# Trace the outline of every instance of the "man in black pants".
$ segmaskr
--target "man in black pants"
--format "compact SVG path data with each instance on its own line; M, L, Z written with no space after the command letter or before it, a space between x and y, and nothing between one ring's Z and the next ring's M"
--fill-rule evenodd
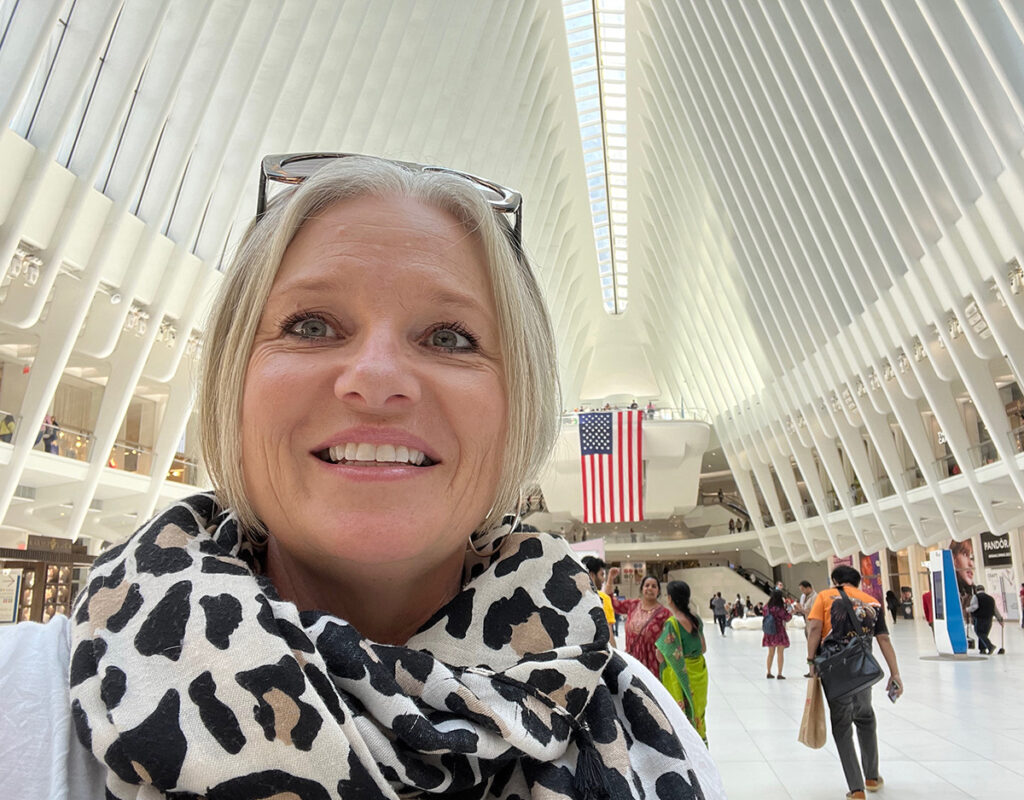
M978 636L978 649L980 654L992 654L996 649L989 638L994 618L998 620L1000 625L1003 626L1003 619L996 605L993 597L985 592L984 587L979 585L975 587L975 591L967 610L973 614L975 622L975 629Z
M722 597L721 592L717 592L710 602L713 611L715 622L719 625L722 636L725 636L725 629L727 624L726 609L726 603Z
M810 669L814 673L814 659L822 642L840 644L855 636L873 636L877 642L890 672L888 688L893 697L899 697L903 691L897 660L886 626L884 610L878 600L858 589L862 577L854 567L842 565L835 568L831 574L834 587L819 592L813 606L807 614L807 652ZM832 732L849 789L847 799L858 800L865 797L865 791L878 791L884 783L879 773L876 720L871 701L871 687L867 687L848 698L829 703ZM837 587L841 587L853 605L854 616L858 623L857 630L851 628L850 615ZM855 725L860 749L860 759L854 745L853 729Z

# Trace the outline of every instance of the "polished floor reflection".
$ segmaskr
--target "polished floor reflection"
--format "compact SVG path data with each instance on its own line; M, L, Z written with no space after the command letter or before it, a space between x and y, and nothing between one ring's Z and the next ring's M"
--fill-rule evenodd
M963 798L1019 799L1024 797L1024 631L1009 622L1005 630L1006 654L959 663L935 660L929 628L922 622L901 621L894 626L893 636L907 690L896 704L889 703L880 683L875 690L874 705L878 719L881 773L887 783L877 798L952 800ZM708 623L708 665L711 679L707 719L711 752L722 773L729 800L828 800L845 797L847 790L832 738L822 750L812 751L796 741L806 691L803 631L794 632L784 672L788 681L767 680L760 631L729 631L725 639Z

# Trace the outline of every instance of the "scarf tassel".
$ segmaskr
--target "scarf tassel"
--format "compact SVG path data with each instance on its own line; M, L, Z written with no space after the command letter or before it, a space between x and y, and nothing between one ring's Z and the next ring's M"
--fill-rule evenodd
M578 755L573 780L574 796L580 800L610 800L610 792L607 783L602 760L587 726L583 723L577 727L577 741Z

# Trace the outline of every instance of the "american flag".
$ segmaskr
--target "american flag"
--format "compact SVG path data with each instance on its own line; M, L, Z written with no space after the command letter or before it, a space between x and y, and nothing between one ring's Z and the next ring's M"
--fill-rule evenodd
M644 412L639 410L609 412L585 413L579 416L584 515L584 523L643 521L642 444L642 421Z

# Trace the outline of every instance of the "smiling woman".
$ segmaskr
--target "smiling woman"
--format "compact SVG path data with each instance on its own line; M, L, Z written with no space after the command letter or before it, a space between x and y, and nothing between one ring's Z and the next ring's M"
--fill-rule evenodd
M184 499L145 524L129 541L98 558L69 624L23 629L17 651L37 656L8 663L6 679L30 684L59 717L49 743L77 739L58 756L34 758L54 770L37 793L19 790L18 797L43 797L52 784L73 783L80 797L140 798L163 794L258 800L278 795L306 799L438 795L465 798L719 798L719 778L696 735L658 681L634 659L611 650L600 599L586 572L562 538L517 529L520 490L541 468L554 441L558 407L552 328L519 239L519 195L468 175L363 157L311 157L295 177L280 156L263 165L258 219L247 231L213 308L199 400L206 460L215 491ZM61 666L64 683L58 697L37 666L41 657ZM297 184L265 205L267 180ZM17 748L0 734L0 750L12 754Z

